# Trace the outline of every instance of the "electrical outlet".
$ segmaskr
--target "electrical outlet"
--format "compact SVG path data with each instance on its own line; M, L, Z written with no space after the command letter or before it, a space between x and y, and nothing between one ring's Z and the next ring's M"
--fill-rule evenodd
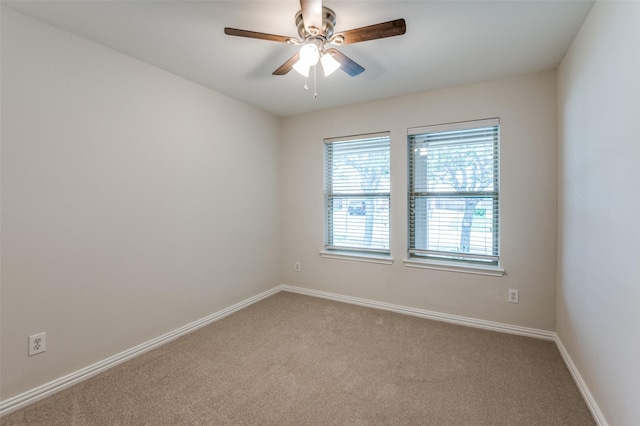
M46 333L42 332L34 335L29 336L29 346L28 355L31 356L40 353L44 352L46 349Z
M515 289L509 289L508 292L508 302L513 303L519 303L519 290Z
M301 270L301 262L297 261L294 264L294 269L296 272L300 272Z

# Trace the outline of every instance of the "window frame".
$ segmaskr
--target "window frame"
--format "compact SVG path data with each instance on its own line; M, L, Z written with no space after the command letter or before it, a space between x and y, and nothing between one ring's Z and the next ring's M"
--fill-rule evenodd
M411 128L407 130L407 220L407 258L403 260L405 266L498 276L502 276L505 270L501 268L500 247L500 135L500 118L489 118L491 119L475 120ZM416 190L416 170L414 149L417 136L428 137L425 135L477 130L494 127L496 135L493 144L493 190L469 191L464 190L440 191ZM448 252L441 250L432 250L421 248L416 248L416 217L415 202L418 197L435 200L446 198L462 199L467 198L490 198L495 210L492 219L493 226L492 253L488 255L480 255L464 252L459 256L452 255ZM422 177L421 184L425 184L429 175L428 168L426 174ZM425 217L425 227L429 226L428 217ZM450 143L466 143L457 140ZM429 149L428 144L423 149Z
M393 263L390 250L391 234L391 213L390 209L391 197L391 136L389 131L332 138L323 139L323 187L324 206L323 211L324 233L323 249L320 253L321 256L327 258L387 264ZM388 215L386 219L386 248L375 248L360 246L336 244L335 223L333 201L340 199L344 202L345 200L360 199L365 200L371 198L384 201L388 207ZM386 150L386 171L388 182L388 188L380 190L378 185L373 191L351 192L337 190L334 185L333 173L336 162L332 156L336 153L331 149L337 144L348 144L353 142L353 146L363 145L365 150L370 148L374 153L381 143ZM369 148L365 144L369 140L373 142ZM346 206L341 207L347 211L349 207L349 200ZM374 224L377 217L372 217Z

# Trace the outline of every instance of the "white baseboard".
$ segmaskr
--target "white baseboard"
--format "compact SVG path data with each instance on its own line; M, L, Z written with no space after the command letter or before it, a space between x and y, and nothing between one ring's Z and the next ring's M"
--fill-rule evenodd
M180 337L227 316L263 299L281 291L281 285L273 288L201 319L127 350L84 368L6 400L0 402L0 417L26 406L78 383L106 370Z
M423 318L446 322L472 327L542 339L546 340L555 341L562 357L596 422L600 426L608 426L604 416L561 341L555 332L524 327L448 314L408 307L343 295L293 286L284 284L280 286L282 290L356 305L416 316Z
M376 301L321 291L287 285L284 284L280 287L285 291L307 295L347 303L409 315L466 326L519 335L554 341L556 336L555 332L519 326L455 315L397 305Z
M603 414L561 341L554 332L442 313L332 293L282 284L201 319L101 361L6 400L0 402L0 417L33 403L87 379L117 365L227 316L263 299L281 291L285 291L378 309L440 321L489 330L555 341L564 360L590 410L599 426L608 426Z
M556 335L556 343L563 359L582 395L596 422L600 426L609 426L603 414L577 368L563 344L560 338Z

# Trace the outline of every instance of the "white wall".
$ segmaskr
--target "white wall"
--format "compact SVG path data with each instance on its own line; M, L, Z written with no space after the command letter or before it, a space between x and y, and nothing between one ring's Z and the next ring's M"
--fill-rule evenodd
M283 119L281 152L282 174L283 271L285 284L423 309L551 331L555 330L555 320L557 155L556 150L556 96L554 71L413 95ZM501 195L501 253L506 276L492 277L405 267L402 262L406 255L407 242L406 133L410 127L486 118L499 117L501 121L502 190ZM391 131L391 249L394 265L385 265L321 258L319 254L323 247L323 138L377 132ZM511 304L506 302L508 288L520 289L520 304ZM302 272L293 272L294 261L302 261Z
M557 332L608 423L612 425L635 425L640 416L640 232L640 2L596 2L558 70L559 145L559 258L557 300Z
M185 80L2 7L2 175L1 396L3 400L159 336L280 284L279 172L278 167L279 120L266 113ZM27 358L27 335L47 331L47 352Z

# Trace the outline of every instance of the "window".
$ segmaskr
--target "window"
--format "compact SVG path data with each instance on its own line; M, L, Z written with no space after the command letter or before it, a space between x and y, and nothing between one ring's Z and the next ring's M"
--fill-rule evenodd
M435 260L456 262L468 265L499 266L499 119L492 119L412 129L408 130L409 201L409 258L416 260Z
M382 133L343 138L325 139L324 144L324 183L325 205L325 250L356 252L367 254L389 255L389 212L390 190L390 140L389 133Z

